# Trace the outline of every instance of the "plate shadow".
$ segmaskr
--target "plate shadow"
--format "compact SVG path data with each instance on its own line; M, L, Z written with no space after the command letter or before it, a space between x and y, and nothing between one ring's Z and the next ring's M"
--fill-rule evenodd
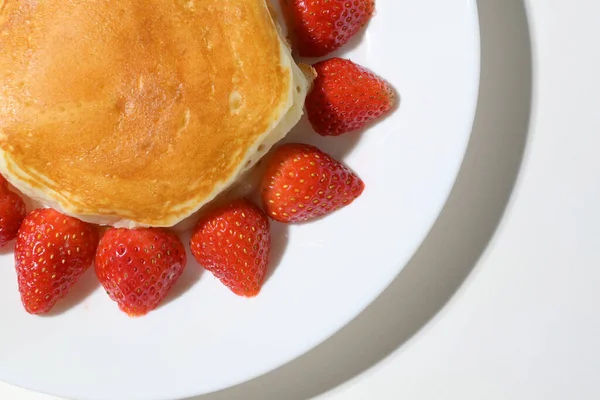
M509 201L519 172L527 142L532 96L532 65L531 42L524 0L478 0L481 35L481 79L478 105L471 140L456 183L443 210L428 236L404 270L376 301L340 331L312 350L280 368L245 383L214 393L196 397L188 400L302 400L316 397L354 378L381 361L402 346L424 327L448 302L477 263L494 234Z

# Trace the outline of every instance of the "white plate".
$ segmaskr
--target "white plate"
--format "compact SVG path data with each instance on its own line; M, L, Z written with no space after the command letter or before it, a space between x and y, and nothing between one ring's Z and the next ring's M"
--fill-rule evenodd
M365 132L338 138L320 138L303 123L293 134L293 139L313 143L343 160L365 180L367 188L363 196L351 206L317 222L290 227L274 224L273 261L277 264L258 298L250 300L235 297L210 275L191 263L166 304L140 320L126 317L98 286L91 270L50 317L27 316L20 303L10 250L0 257L0 380L38 391L79 399L172 399L214 391L251 379L297 357L328 337L357 315L392 281L419 246L441 210L457 174L468 141L476 104L479 75L479 35L475 0L378 0L378 12L365 33L349 47L344 55L380 74L392 83L402 98L401 106L391 116Z

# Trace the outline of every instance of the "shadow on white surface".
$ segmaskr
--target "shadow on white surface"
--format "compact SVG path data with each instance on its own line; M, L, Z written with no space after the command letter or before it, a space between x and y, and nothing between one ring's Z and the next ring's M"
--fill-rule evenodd
M460 286L479 259L493 235L509 200L521 163L527 139L532 93L532 72L531 45L525 7L522 0L478 0L481 29L481 50L482 56L480 94L472 137L462 168L450 197L438 220L427 238L413 258L387 290L359 316L335 335L311 351L286 365L259 378L222 391L194 398L189 400L268 400L272 399L303 400L320 395L350 380L376 364L402 346L431 320L444 306Z

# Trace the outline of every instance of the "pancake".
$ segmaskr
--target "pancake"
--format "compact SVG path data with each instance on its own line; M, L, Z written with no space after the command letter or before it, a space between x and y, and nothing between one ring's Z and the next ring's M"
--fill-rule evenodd
M310 78L295 63L265 0L0 0L0 172L20 191L47 206L89 222L125 227L148 226L169 227L188 217L232 184L240 174L252 166L299 121Z

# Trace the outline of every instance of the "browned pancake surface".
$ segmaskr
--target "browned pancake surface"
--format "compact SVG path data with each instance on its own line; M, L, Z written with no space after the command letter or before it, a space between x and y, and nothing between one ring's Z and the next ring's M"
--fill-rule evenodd
M287 110L292 79L289 67L282 63L281 43L265 2L256 0L0 0L0 148L6 160L5 171L13 184L27 192L33 190L72 213L130 220L143 224L169 226L190 213L238 170L250 151Z

